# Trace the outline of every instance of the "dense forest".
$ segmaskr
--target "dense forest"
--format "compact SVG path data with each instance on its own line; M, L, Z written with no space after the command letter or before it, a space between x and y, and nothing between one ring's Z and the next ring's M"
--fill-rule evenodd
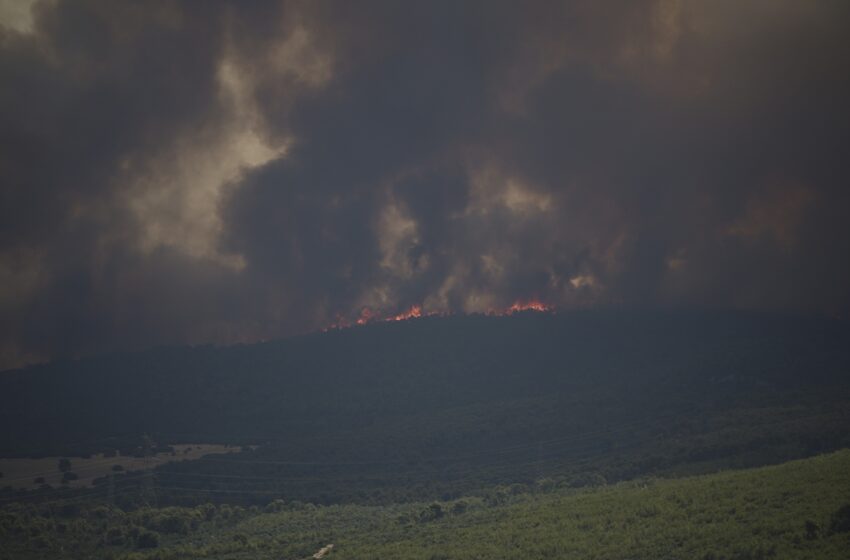
M373 325L260 344L230 347L164 348L136 354L114 354L0 374L0 405L4 427L0 447L5 455L79 456L118 449L123 455L145 453L144 445L162 449L179 442L209 442L243 446L243 452L163 465L156 473L165 502L185 503L212 498L264 503L281 494L316 503L397 501L449 496L501 483L532 483L538 478L555 477L576 485L598 479L617 481L645 474L686 472L773 463L848 446L848 372L850 368L850 331L843 321L757 314L607 312L591 311L565 314L525 313L509 317L462 316ZM116 483L137 488L144 477L127 472Z

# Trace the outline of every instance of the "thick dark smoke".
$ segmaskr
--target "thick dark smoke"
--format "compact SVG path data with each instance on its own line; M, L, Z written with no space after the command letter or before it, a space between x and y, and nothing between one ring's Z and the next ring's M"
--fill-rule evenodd
M468 2L85 2L73 1L2 3L0 37L0 368L60 357L159 344L249 341L314 330L339 318L355 318L364 306L390 315L418 303L427 311L484 312L532 297L563 308L603 305L725 307L845 314L850 304L850 252L847 148L850 144L850 46L850 4L844 1Z

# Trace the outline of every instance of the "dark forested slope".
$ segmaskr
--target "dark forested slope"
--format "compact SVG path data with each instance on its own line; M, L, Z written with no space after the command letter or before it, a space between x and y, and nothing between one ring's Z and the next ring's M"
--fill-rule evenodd
M5 456L40 453L75 454L137 444L142 434L149 434L160 444L201 441L260 445L258 449L215 461L163 467L162 472L185 470L215 476L231 473L239 461L247 461L251 475L282 478L360 476L359 484L339 483L361 498L372 494L359 488L372 476L383 487L400 471L410 477L398 485L415 489L418 481L441 479L468 481L470 471L490 484L569 471L589 457L608 456L607 463L593 465L594 472L613 479L695 465L743 466L789 459L848 445L848 373L850 369L850 332L845 321L743 313L582 311L560 314L522 313L508 317L461 316L379 324L258 344L227 347L162 348L138 353L108 355L0 373L1 451ZM342 496L323 483L312 489L297 483L305 498L331 501ZM227 489L243 487L248 483L229 480ZM222 489L206 480L205 490Z

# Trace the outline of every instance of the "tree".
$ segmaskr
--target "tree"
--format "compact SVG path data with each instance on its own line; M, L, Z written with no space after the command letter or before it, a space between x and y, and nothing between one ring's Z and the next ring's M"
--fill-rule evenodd
M830 529L831 533L843 533L850 532L850 504L846 504L842 506L832 515Z
M434 520L442 518L444 516L444 512L442 506L438 502L434 502L427 507L427 508L420 512L420 521L425 522Z
M468 503L463 500L457 500L453 505L451 509L452 514L460 515L466 512L468 507Z
M136 539L136 547L144 549L145 548L155 548L159 546L159 534L152 531L142 530L138 535Z
M809 540L813 540L817 538L819 531L819 527L814 521L810 520L806 520L805 522L806 538Z

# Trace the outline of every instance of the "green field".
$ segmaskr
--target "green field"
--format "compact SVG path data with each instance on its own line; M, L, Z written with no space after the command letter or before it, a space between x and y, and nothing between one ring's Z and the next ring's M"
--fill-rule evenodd
M803 558L846 558L850 549L850 449L834 453L762 468L675 479L645 479L580 490L552 488L542 481L535 492L518 492L512 487L497 487L482 496L451 501L380 506L345 505L315 506L310 504L275 502L262 509L207 505L190 508L149 508L126 512L97 505L79 510L70 503L49 508L18 504L7 506L0 515L4 555L10 558L136 558L298 559L309 557L328 544L334 545L330 558L422 559L575 558L622 559L692 558L707 559Z

